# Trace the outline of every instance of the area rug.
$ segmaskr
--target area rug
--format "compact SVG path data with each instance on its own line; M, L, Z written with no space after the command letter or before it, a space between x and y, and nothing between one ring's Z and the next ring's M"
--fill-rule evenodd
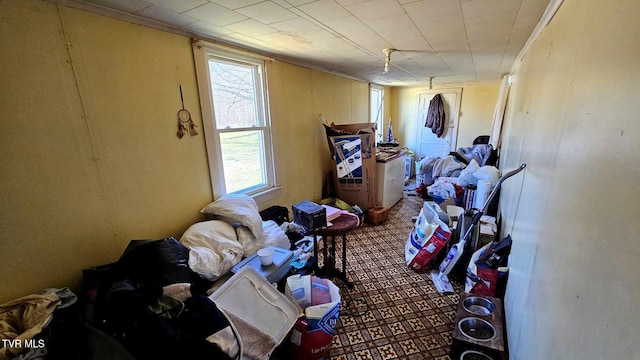
M455 314L460 296L462 284L452 283L456 292L451 295L441 295L434 287L428 273L417 273L407 267L404 252L405 243L424 200L415 196L406 196L390 209L388 220L380 225L366 225L349 233L347 243L347 277L355 283L355 288L350 290L338 280L334 281L341 289L342 302L337 331L329 352L331 360L358 359L382 360L391 359L450 359L449 355L453 334ZM337 266L341 268L339 259Z

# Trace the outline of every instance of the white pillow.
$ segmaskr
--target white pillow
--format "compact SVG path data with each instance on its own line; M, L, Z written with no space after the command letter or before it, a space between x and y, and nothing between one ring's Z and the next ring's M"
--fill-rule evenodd
M251 255L260 249L266 246L270 246L282 248L289 250L291 245L289 240L284 231L275 221L270 220L263 222L263 236L258 238L254 237L246 227L242 226L235 228L238 236L238 241L241 243L245 253L244 256L247 257Z
M200 213L219 216L229 220L233 223L237 222L248 228L257 239L263 236L262 219L259 213L259 209L255 201L252 197L245 195L226 195L209 204L202 209Z
M221 276L229 272L232 267L240 262L244 254L243 246L239 243L234 227L229 224L220 220L213 220L194 224L188 228L179 241L190 249L189 258L189 265L192 270L209 280L215 280Z

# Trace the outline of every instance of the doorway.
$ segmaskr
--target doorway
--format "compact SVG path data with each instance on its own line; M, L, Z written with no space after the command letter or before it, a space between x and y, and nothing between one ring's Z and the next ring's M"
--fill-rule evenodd
M416 114L416 142L414 147L417 160L427 156L436 157L443 157L456 150L459 115L462 89L457 87L456 89L443 89L422 91L418 93L418 108ZM442 137L435 135L430 128L425 127L425 122L431 100L436 94L440 94L442 98L445 112L445 125Z

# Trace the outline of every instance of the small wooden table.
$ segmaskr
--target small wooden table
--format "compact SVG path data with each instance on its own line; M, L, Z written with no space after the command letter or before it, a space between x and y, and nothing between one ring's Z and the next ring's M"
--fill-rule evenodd
M354 289L354 284L347 279L346 272L346 264L347 260L346 251L346 237L349 232L358 226L359 219L353 216L342 214L339 217L331 221L332 225L326 228L317 231L317 235L321 235L323 242L323 256L324 262L322 268L317 268L318 275L323 275L332 278L340 279L350 289ZM339 236L342 237L342 270L335 268L335 255L336 251L335 238ZM327 250L327 238L331 237L331 247ZM314 249L314 254L318 259L317 243Z

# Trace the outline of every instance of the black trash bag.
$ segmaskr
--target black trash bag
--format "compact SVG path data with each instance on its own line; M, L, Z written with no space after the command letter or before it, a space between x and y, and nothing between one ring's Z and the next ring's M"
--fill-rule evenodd
M130 279L149 287L163 287L167 285L179 283L191 283L192 279L192 274L188 264L189 254L189 249L172 237L159 240L132 240L116 264L117 273L121 279Z

